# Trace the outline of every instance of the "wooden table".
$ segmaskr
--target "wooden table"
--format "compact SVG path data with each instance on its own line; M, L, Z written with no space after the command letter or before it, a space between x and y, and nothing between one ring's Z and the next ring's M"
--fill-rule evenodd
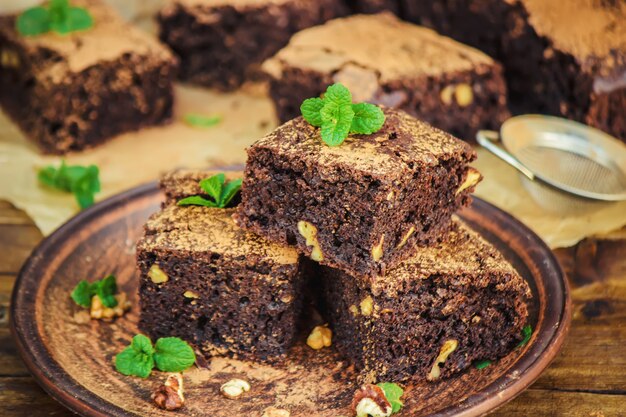
M562 351L555 361L536 383L516 399L493 414L501 417L576 416L607 417L612 416L626 416L626 228L605 237L584 240L575 247L555 251L570 278L574 307L574 316L570 333ZM8 329L8 314L11 290L20 266L37 243L42 239L42 235L27 215L16 209L8 202L0 201L0 417L25 416L68 416L72 415L43 392L27 371L17 353Z

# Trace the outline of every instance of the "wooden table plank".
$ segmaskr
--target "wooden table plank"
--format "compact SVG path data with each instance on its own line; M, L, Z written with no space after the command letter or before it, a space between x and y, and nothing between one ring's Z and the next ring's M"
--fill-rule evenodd
M42 417L46 416L63 417L75 417L75 415L57 403L40 388L32 378L29 377L0 378L0 415L4 417L14 417L33 416Z
M626 339L626 235L623 231L596 239L587 239L575 247L556 251L569 277L574 305L574 316L571 330L562 352L536 383L519 397L493 414L498 417L537 416L593 416L598 417L621 416L626 408L626 350L622 342ZM8 305L11 291L17 271L32 249L42 236L26 215L7 203L0 201L0 415L9 417L30 415L35 408L38 415L72 416L48 397L29 376L16 351L8 331Z

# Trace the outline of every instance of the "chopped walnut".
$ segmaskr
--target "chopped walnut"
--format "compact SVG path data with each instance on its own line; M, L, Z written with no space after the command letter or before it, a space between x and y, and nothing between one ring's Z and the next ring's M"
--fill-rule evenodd
M332 330L326 326L316 326L309 335L307 339L307 345L313 349L316 350L322 349L324 347L330 347L332 343Z
M368 415L374 417L387 417L391 415L392 411L392 407L381 388L373 384L365 384L356 391L351 404L351 408L357 417L367 417Z
M435 360L430 372L427 376L427 381L432 381L437 380L440 376L441 372L440 367L457 348L458 346L458 341L453 339L449 339L444 342L440 350L439 354Z
M92 297L89 315L93 319L99 319L109 321L117 317L122 317L131 307L131 303L128 301L126 292L121 292L115 295L115 299L117 300L117 305L111 308L104 306L99 296L95 295Z
M153 400L158 407L169 411L178 409L182 407L184 403L183 384L182 374L178 373L173 373L168 376L164 384L159 387L152 395Z
M230 380L222 385L220 388L220 392L226 397L230 399L235 399L239 397L244 393L249 391L251 388L250 384L244 380L235 378Z

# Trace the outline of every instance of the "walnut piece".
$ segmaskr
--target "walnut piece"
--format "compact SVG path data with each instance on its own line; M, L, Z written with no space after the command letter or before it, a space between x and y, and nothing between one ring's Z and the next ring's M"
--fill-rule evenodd
M158 284L164 283L168 281L169 279L168 275L161 269L157 263L156 263L151 266L151 267L148 273L148 275L152 281L153 283Z
M244 393L249 391L251 388L250 384L244 380L235 378L230 380L222 385L220 388L220 392L226 397L230 399L235 399L239 397Z
M122 317L131 307L131 303L128 301L126 292L121 292L114 296L117 302L116 306L111 308L103 306L100 296L94 295L91 300L90 310L89 314L92 319L100 319L109 321L116 317Z
M433 381L439 378L441 373L440 366L442 364L448 359L449 355L453 353L458 347L458 341L453 339L449 339L444 342L440 350L439 354L435 360L430 372L427 376L427 381Z
M178 373L174 373L168 375L164 384L159 387L151 396L157 407L170 411L179 409L183 406L184 402L183 383L182 374Z
M351 408L357 417L367 417L368 415L372 417L387 417L391 415L392 411L392 407L381 388L373 384L367 384L362 386L356 391L351 404Z
M312 247L310 258L315 261L323 261L323 254L321 250L317 236L318 231L316 227L312 224L306 221L298 221L298 230L300 234L304 237L306 241L306 245Z
M360 304L360 308L361 314L365 316L369 316L372 314L373 310L373 300L371 296L368 296L362 300Z
M380 238L378 243L374 246L372 248L371 253L373 260L377 262L378 261L382 258L383 254L383 249L384 239L385 235L383 233Z
M457 103L460 107L465 107L469 105L473 102L473 91L471 85L464 83L462 83L457 85L454 91L455 98Z
M415 227L413 226L412 225L400 242L396 247L398 249L402 248L407 242L410 237L415 231Z
M307 339L307 345L313 349L316 350L322 349L324 347L330 347L332 343L332 330L326 326L315 326L311 332Z
M470 167L468 170L467 176L465 180L457 190L456 189L455 195L457 195L466 189L474 186L479 183L482 177L479 171L475 169Z
M197 293L188 290L183 293L183 296L186 298L190 298L195 299L199 297Z

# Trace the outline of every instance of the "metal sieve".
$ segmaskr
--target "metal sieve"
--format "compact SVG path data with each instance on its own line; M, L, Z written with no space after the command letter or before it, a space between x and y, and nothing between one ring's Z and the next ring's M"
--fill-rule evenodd
M626 146L615 138L601 131L582 124L561 118L539 115L524 115L508 119L502 126L499 133L494 131L478 131L477 136L478 143L516 169L521 173L524 186L540 205L552 211L584 211L596 208L603 203L626 200Z

